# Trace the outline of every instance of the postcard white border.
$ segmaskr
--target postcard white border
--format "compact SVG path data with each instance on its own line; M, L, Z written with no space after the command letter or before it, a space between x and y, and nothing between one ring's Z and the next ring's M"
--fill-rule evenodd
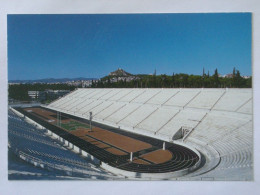
M258 75L260 73L259 69L260 55L259 51L260 45L260 3L256 0L198 0L194 1L186 0L109 0L76 0L72 1L66 0L4 0L0 2L0 92L0 119L0 192L2 194L77 194L81 193L88 194L186 194L247 194L254 194L259 190L259 174L260 156L258 151L260 148L259 91L259 87L260 79ZM252 12L253 32L253 48L252 53L254 89L254 157L255 178L253 182L186 182L166 181L150 182L152 181L142 182L136 182L128 181L124 182L112 181L17 181L8 181L7 175L7 14L66 14L70 13L75 14L98 13L207 13L210 12Z

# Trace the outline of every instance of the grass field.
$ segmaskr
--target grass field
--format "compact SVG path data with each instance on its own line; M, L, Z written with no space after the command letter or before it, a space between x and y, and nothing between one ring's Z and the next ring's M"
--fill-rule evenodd
M77 130L79 128L84 128L88 129L89 127L89 125L88 124L84 124L76 121L71 121L67 123L61 123L61 127L67 130L72 131Z

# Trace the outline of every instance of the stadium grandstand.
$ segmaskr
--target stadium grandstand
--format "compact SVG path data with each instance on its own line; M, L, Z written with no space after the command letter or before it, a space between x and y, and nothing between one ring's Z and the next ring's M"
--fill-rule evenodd
M40 162L49 159L48 163L80 170L99 179L123 178L134 179L212 180L253 180L253 113L252 104L253 100L252 89L120 89L105 88L101 89L78 89L55 101L46 106L37 106L22 108L11 108L9 112L9 146L19 155L28 155ZM72 148L74 152L61 149L65 147ZM63 145L62 147L53 144L54 141ZM33 145L33 149L28 146ZM49 135L52 139L45 135Z
M56 172L55 176L60 175L59 179L63 178L60 176L69 176L67 178L74 178L81 179L79 178L90 179L100 179L111 180L115 179L120 180L120 177L114 175L105 171L97 166L91 161L83 158L69 149L65 147L60 144L54 139L48 136L46 131L40 129L36 126L28 123L24 118L18 116L10 110L8 112L8 147L10 152L14 154L20 158L34 165L34 166L48 170L47 175L45 174L44 178L49 179L50 172ZM26 178L21 176L26 170L22 170L18 175L12 171L9 175L9 179ZM36 174L31 173L30 176L36 175L37 177L32 177L34 180L40 177ZM9 167L11 166L12 162L10 162ZM28 171L24 174L28 175Z

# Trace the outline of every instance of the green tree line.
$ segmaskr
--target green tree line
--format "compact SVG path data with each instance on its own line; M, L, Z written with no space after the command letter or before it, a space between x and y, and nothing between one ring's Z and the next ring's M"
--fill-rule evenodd
M73 90L77 87L73 86L70 86L66 84L42 84L38 83L36 84L21 84L9 85L8 90L8 97L13 99L15 100L26 101L30 101L30 97L28 95L28 91L43 91L47 89L58 90Z
M168 75L164 74L160 75L156 75L156 73L152 75L135 75L140 79L135 79L129 82L126 81L126 79L120 80L116 82L111 82L111 76L107 76L101 79L97 82L92 82L92 88L227 88L252 88L252 77L246 79L246 78L241 77L240 72L234 68L231 77L227 78L219 77L217 68L213 75L205 74L204 69L202 75L189 75L184 73ZM30 97L28 95L28 91L43 91L47 89L60 90L73 90L77 87L66 84L41 84L25 84L9 85L8 92L8 97L15 100L26 101L30 101Z
M140 78L128 82L124 79L117 82L111 82L111 77L108 76L103 78L96 83L93 83L92 87L95 88L227 88L225 87L232 88L252 88L252 77L246 78L241 77L240 72L234 68L231 78L224 77L219 77L218 70L216 69L213 75L205 74L203 70L203 75L189 75L184 73L168 75L164 74L160 75L136 75Z

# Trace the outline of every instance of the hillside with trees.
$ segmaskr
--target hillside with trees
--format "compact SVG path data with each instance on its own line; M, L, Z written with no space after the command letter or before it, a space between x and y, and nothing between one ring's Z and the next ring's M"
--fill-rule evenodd
M232 88L252 88L252 77L248 78L244 78L240 75L240 71L234 68L231 77L220 77L217 68L212 76L211 74L210 76L209 71L206 75L203 68L203 75L190 75L182 73L169 75L164 74L160 75L156 75L156 73L152 75L140 75L122 76L122 74L118 75L113 74L102 78L97 82L92 84L92 88L227 88L225 87Z
M227 88L252 88L252 77L247 78L243 78L240 73L240 71L234 68L232 74L227 77L220 77L217 68L213 75L207 74L203 71L203 75L190 75L182 73L169 75L164 74L160 75L156 75L156 70L153 75L149 75L141 74L135 75L128 73L121 69L119 69L102 78L97 81L92 81L91 88ZM59 90L74 90L76 86L69 85L65 83L61 84L35 83L37 84L10 84L8 90L8 98L21 101L30 101L30 97L28 95L28 91L43 91L48 89Z

